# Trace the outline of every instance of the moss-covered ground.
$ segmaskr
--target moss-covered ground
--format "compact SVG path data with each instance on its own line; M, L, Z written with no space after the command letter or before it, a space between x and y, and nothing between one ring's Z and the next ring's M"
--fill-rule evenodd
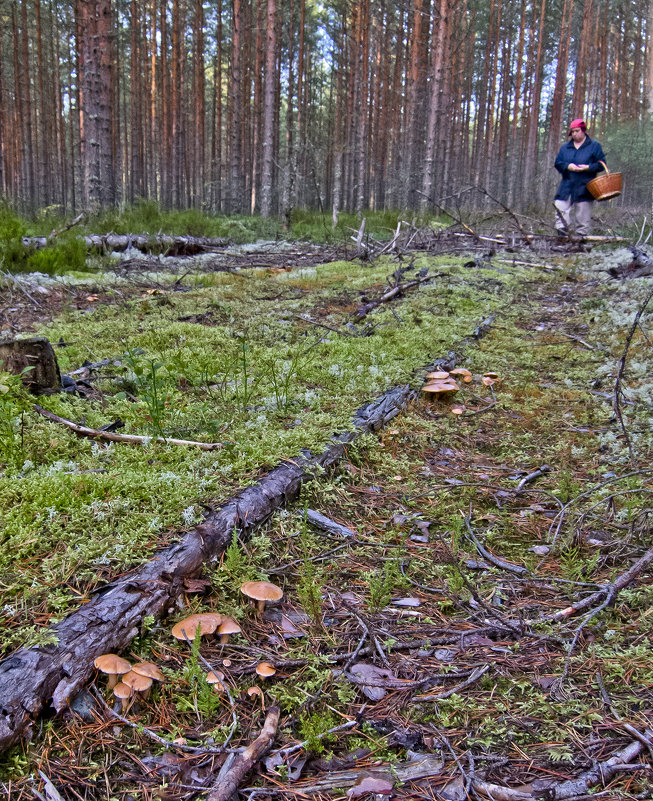
M407 280L425 266L434 280L352 324L360 299L380 296L398 262L335 263L304 271L209 275L189 292L159 292L60 316L43 331L54 341L64 371L107 357L115 362L97 372L88 398L51 396L42 403L59 415L97 427L121 417L126 431L225 443L216 453L158 444L106 446L77 438L32 413L19 392L3 393L26 408L7 454L0 490L3 513L2 581L5 648L47 635L47 624L76 606L95 585L141 561L201 519L205 505L215 505L271 466L306 447L320 451L334 431L348 427L354 409L398 382L419 386L419 369L454 349L475 378L455 396L459 412L420 397L377 436L360 439L338 470L307 485L297 505L281 511L247 543L234 542L219 566L184 598L184 612L213 609L237 618L244 631L224 647L209 638L191 648L148 619L125 657L158 661L167 681L126 713L133 729L89 696L64 720L46 721L34 743L5 754L1 780L10 801L22 801L45 789L39 767L64 799L203 798L224 756L210 753L231 733L230 748L248 744L259 732L269 704L282 708L275 749L304 743L292 758L248 777L243 798L266 791L282 797L319 792L323 798L343 797L350 783L342 771L385 770L395 777L398 797L464 798L464 784L478 780L528 790L535 779L564 780L606 759L633 739L628 727L651 729L653 677L651 650L651 571L645 570L601 612L556 620L551 617L626 571L651 545L651 307L633 334L619 388L625 431L613 411L617 369L635 313L651 290L650 279L609 283L598 268L614 257L596 251L584 257L546 257L555 271L495 261L483 267L464 268L465 258L416 257ZM257 617L238 592L242 580L269 578L285 589L281 604ZM649 798L651 789L645 751L641 768L620 771L599 798ZM443 765L427 781L399 782L410 754L441 756ZM351 528L352 537L331 536L306 522L309 507ZM368 679L378 692L372 699L355 679L361 663L390 671ZM224 673L229 695L213 692L204 679L207 663ZM498 567L477 551L472 536L499 558L525 570L519 574ZM202 749L199 754L162 746L151 734ZM253 670L262 659L276 665L275 677L260 680ZM478 324L493 314L493 324L482 339L469 338ZM490 370L501 380L487 388L480 377ZM263 697L246 694L256 684Z

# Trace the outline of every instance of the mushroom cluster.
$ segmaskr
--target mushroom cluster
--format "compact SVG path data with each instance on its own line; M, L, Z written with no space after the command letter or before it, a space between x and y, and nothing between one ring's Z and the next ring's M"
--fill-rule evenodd
M430 372L426 375L426 382L421 391L431 400L442 400L451 399L455 393L461 389L457 381L470 384L474 379L472 373L466 368L459 367L448 371L443 370ZM497 373L491 371L483 374L477 381L485 386L490 387L501 381ZM459 414L464 411L463 407L452 407L452 412Z
M157 664L146 662L141 662L134 665L118 655L109 653L97 657L94 661L95 668L108 676L108 688L113 690L114 696L122 701L123 713L127 708L130 700L137 694L145 700L148 696L154 680L162 682L166 679Z
M445 371L430 372L426 376L426 382L421 391L432 400L439 400L447 398L458 392L460 388L451 372Z

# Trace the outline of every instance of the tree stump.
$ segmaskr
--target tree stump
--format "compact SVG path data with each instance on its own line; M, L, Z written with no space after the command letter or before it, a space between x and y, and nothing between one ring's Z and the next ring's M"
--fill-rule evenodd
M61 390L61 376L57 359L51 344L46 337L35 337L26 339L0 341L0 370L16 375L22 374L22 380L32 394L46 394ZM24 372L28 368L33 368Z

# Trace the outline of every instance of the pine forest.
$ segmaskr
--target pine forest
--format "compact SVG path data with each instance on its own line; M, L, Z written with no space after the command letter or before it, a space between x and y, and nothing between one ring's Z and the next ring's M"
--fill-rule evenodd
M571 117L585 117L589 132L602 140L611 167L623 170L631 203L648 203L652 175L653 136L648 114L653 102L652 4L643 0L373 0L320 3L309 0L146 0L73 0L0 0L0 187L3 196L23 211L54 206L64 212L152 200L167 208L196 208L214 212L287 216L292 208L309 208L328 213L399 208L426 209L453 195L462 206L483 204L482 188L508 203L526 207L547 201L556 182L552 164Z

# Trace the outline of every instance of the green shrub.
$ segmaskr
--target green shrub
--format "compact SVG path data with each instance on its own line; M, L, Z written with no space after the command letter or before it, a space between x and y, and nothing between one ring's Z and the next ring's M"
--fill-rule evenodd
M87 251L85 241L77 237L70 237L63 239L55 240L54 244L33 252L27 258L25 267L26 271L44 273L50 275L60 275L75 271L80 271L85 269Z
M26 258L26 252L21 240L25 233L25 226L22 220L5 204L1 204L0 209L0 268L11 271L21 267L24 263Z

